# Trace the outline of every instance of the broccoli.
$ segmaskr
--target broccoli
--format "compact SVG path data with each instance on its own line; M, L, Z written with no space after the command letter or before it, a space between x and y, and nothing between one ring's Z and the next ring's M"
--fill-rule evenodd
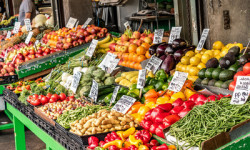
M103 78L101 77L105 76L105 72L101 69L96 69L98 70L93 71L93 76L97 77L98 78Z
M108 77L104 82L105 85L111 85L115 83L115 78L113 77Z

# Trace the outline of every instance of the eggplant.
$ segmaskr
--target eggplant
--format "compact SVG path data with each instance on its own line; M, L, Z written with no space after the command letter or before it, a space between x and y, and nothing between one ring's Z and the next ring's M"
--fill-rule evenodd
M150 55L154 55L156 52L156 50L159 45L157 44L150 46L149 51Z
M184 57L185 52L184 54L184 51L180 49L181 50L177 50L174 54L174 57L177 64L181 59L183 55Z
M169 45L165 43L164 43L160 45L159 45L156 50L156 56L159 57L160 57L165 54L165 52L164 54L166 47Z
M174 57L171 53L170 55L168 55L164 61L161 66L161 69L164 69L166 73L170 73L170 71L174 69L176 64L175 61Z
M165 55L163 55L159 58L163 61L164 61L167 56Z
M174 50L171 45L167 45L166 49L165 50L165 55L172 54L174 54Z
M181 39L175 39L174 41L173 39L172 45L173 49L181 49L186 48L187 44L185 40Z

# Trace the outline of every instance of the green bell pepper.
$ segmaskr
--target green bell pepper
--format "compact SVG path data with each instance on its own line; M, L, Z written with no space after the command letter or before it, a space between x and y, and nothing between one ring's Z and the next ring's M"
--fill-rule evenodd
M129 88L129 90L136 89L137 88L137 84L132 84Z
M168 83L170 83L173 77L174 76L170 76L167 80Z
M128 94L133 93L137 95L138 97L140 94L140 90L138 89L131 89L133 90L129 90Z
M104 99L104 102L107 104L109 104L112 97L113 93L108 94Z
M165 92L168 88L169 84L168 83L164 83L162 87L162 88Z
M149 85L155 85L157 82L157 80L153 78L151 80L150 78Z
M141 99L141 103L144 104L145 103L145 99L144 95Z
M145 86L149 85L149 83L152 78L151 77L147 77L145 81Z
M159 80L155 85L155 89L158 91L162 90L162 86L164 85L164 81L163 80Z
M127 95L136 99L140 98L136 95L138 94L136 94L132 92Z
M154 89L154 86L153 85L149 85L145 87L144 87L142 91L143 94L147 93L149 90Z
M162 80L166 81L168 77L168 76L164 70L162 69L158 70L155 74L155 78L158 80Z
M118 90L118 95L120 93L125 95L126 94L128 93L128 89L124 87L120 87L119 92Z

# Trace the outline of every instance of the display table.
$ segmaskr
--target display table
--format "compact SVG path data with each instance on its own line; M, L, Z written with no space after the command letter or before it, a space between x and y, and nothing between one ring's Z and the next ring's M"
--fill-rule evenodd
M25 130L24 126L25 126L30 130L40 139L46 144L46 149L49 150L57 150L66 149L54 139L41 129L23 114L15 108L8 103L6 103L6 111L9 111L12 115L13 113L13 121L15 138L15 142L16 150L24 150L26 149L25 138Z

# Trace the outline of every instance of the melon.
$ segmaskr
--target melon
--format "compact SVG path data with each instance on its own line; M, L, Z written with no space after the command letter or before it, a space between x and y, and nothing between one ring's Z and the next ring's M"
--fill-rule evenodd
M37 15L34 19L34 23L37 25L35 25L36 27L39 26L37 27L44 25L47 19L45 15L41 14Z
M53 17L51 17L46 21L45 25L48 27L54 27L54 21Z

